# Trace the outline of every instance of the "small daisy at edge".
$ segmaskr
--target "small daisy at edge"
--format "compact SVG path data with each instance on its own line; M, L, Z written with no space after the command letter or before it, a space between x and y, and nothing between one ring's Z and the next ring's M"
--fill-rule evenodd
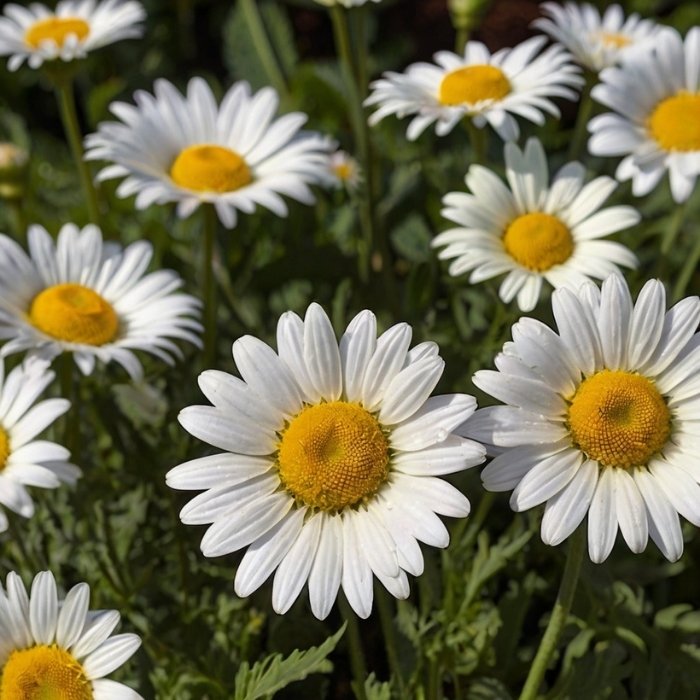
M665 289L659 280L647 281L634 304L623 278L612 274L599 288L589 281L576 292L565 288L553 292L552 302L558 333L536 319L523 318L512 327L512 342L507 342L495 361L497 371L481 370L474 375L474 384L506 405L480 409L458 432L497 447L498 454L482 472L484 487L491 491L513 491L509 504L518 512L545 504L540 533L544 542L555 546L571 535L587 515L588 547L591 561L602 562L610 555L619 529L628 546L635 554L644 550L650 536L667 559L675 562L684 550L679 514L700 527L700 431L697 418L700 414L700 298L686 297L666 312Z
M169 471L167 485L180 490L204 490L181 510L183 524L211 524L201 542L202 554L211 558L247 548L235 576L235 592L245 597L260 587L273 572L272 606L280 615L290 608L307 582L312 613L321 620L329 614L341 586L355 613L366 619L372 609L374 575L397 599L409 596L408 574L421 575L424 564L419 542L442 548L448 545L449 533L438 516L466 517L470 503L460 491L438 477L480 464L486 455L482 445L453 434L453 430L473 413L477 403L470 395L456 394L429 397L444 371L436 343L422 342L409 351L413 331L405 322L393 326L377 338L376 317L369 311L360 312L351 322L339 342L322 307L312 303L303 320L291 311L281 316L277 328L278 352L251 335L234 342L233 354L241 379L221 371L209 370L199 376L200 388L214 406L191 406L180 412L180 423L190 434L226 452L190 461Z

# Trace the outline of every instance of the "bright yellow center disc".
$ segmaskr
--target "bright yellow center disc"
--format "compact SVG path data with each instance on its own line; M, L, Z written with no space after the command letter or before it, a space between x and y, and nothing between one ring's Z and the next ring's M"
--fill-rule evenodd
M282 435L278 456L280 478L285 486L300 503L327 511L337 511L360 502L376 492L388 476L389 446L376 418L358 404L337 401L308 407L293 419Z
M177 157L170 168L170 176L177 185L183 188L196 191L206 191L222 193L236 190L251 183L252 177L249 167L243 158L232 150L217 145L195 145L185 148Z
M48 40L53 41L60 47L69 35L75 35L81 40L85 39L88 35L90 30L89 25L83 20L79 18L61 17L50 17L38 21L29 27L26 31L24 39L27 44L34 48L38 48L42 42Z
M663 149L687 152L700 150L700 93L681 92L660 102L651 115L648 122L648 127L652 136Z
M99 346L114 340L118 332L119 320L112 306L93 290L77 284L62 284L49 287L36 296L32 302L28 318L34 326L50 337L69 342Z
M13 651L1 671L0 696L1 700L93 700L94 696L91 685L82 667L70 653L56 646L39 645L28 649Z
M671 417L665 401L652 381L642 376L622 371L613 371L605 369L583 381L576 392L570 404L568 416L569 428L575 444L589 457L605 466L629 468L647 464L650 458L664 447L669 437Z
M511 85L507 77L499 68L489 65L473 65L460 68L445 75L440 85L438 99L444 105L450 106L468 104L474 104L486 100L500 100L511 92Z
M503 245L507 253L519 264L533 271L545 271L568 260L574 249L574 244L572 236L568 228L558 218L544 213L536 212L522 215L513 220L508 226L503 237Z
M4 429L0 428L0 471L2 471L6 465L6 463L11 451L9 439L7 433ZM0 700L2 697L0 694Z
M628 36L622 34L600 31L597 36L604 45L613 48L622 48L631 44L632 42Z

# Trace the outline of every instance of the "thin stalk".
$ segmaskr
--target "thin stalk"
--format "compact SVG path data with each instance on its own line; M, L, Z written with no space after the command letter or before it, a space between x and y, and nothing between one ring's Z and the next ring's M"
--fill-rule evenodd
M674 286L673 295L674 301L678 301L684 295L685 291L695 272L700 258L700 236L696 236L694 244L690 254L686 259L680 273Z
M285 78L269 40L256 0L240 0L241 7L252 39L259 58L272 86L282 95L286 95L288 90Z
M472 163L484 165L486 161L487 145L488 133L485 127L479 128L474 125L472 118L467 116L465 121L469 137L473 156Z
M71 457L77 464L81 463L80 456L77 452L80 445L80 404L79 387L75 375L75 367L73 353L65 352L60 356L59 367L59 378L62 397L70 401L71 405L69 410L65 415L65 424L64 445L71 453Z
M684 223L688 207L687 201L677 205L673 216L670 223L663 236L661 246L661 251L664 257L669 253Z
M579 157L587 135L587 125L590 120L594 105L591 95L591 91L596 80L596 76L587 75L586 83L583 88L577 116L568 153L568 160L575 160Z
M214 257L217 222L216 212L212 204L204 204L203 209L203 248L201 282L202 286L202 295L204 302L204 368L214 367L216 352L217 287L214 272Z
M347 632L345 637L349 646L350 658L351 667L356 687L356 693L358 700L366 700L364 685L368 675L358 622L354 612L343 595L338 598L340 610L343 618L347 624Z
M26 215L24 211L23 202L21 199L13 199L5 202L10 214L10 224L15 236L15 240L22 243L26 240L27 226L28 225Z
M56 82L56 91L62 120L67 139L78 171L86 202L90 221L95 224L99 223L99 209L96 191L94 187L89 167L83 157L82 136L79 125L76 109L72 82L68 80Z
M390 599L388 594L382 586L376 586L377 593L376 598L387 657L392 674L398 683L400 696L404 696L404 682L399 661L398 649L397 645L393 611L393 598Z
M522 690L519 700L535 700L551 658L554 652L571 608L578 581L581 564L585 547L585 533L583 528L579 527L572 537L557 598L546 629Z
M455 53L461 56L464 55L466 45L469 39L470 31L469 27L465 24L464 25L456 27L455 46Z

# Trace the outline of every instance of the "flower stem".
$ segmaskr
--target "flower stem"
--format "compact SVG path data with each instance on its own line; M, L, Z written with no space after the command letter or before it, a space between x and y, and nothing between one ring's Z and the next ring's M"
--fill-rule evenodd
M482 165L486 162L487 143L488 133L486 127L478 128L473 122L472 117L466 117L466 124L472 151L472 163Z
M210 204L203 204L203 248L201 281L202 287L202 295L204 302L204 368L210 368L214 366L216 355L216 328L217 306L217 291L214 270L214 257L217 222L215 208Z
M64 445L70 451L72 460L79 465L81 461L78 452L80 444L80 407L79 386L75 376L75 366L73 354L65 351L60 357L59 368L60 387L62 397L70 401L71 405L65 416L65 428Z
M14 199L5 202L9 211L11 227L15 235L15 241L22 243L26 241L27 229L28 224L23 204L23 200L19 199Z
M99 209L96 191L94 187L89 167L83 156L82 138L77 115L72 81L68 80L56 81L56 89L60 112L66 135L79 175L87 206L90 221L95 224L99 223Z
M661 245L661 251L664 257L667 256L683 226L688 207L687 201L677 205L670 223L664 234Z
M673 295L674 302L680 300L684 293L696 270L700 257L700 236L696 236L693 247L689 255L687 256L674 286Z
M576 160L579 157L587 135L587 126L592 114L594 103L591 95L591 91L597 77L587 73L586 82L582 92L579 108L576 120L568 153L568 161Z
M350 658L350 662L354 679L355 689L355 694L358 700L366 700L366 696L364 688L368 673L361 638L359 627L356 617L345 597L341 595L338 599L339 607L343 618L347 624L347 631L346 638L349 646Z
M398 684L399 694L402 698L405 692L404 683L399 660L393 616L393 600L382 586L375 586L376 598L387 657L392 674Z
M558 594L548 624L520 695L519 700L535 700L549 663L553 654L571 608L577 584L585 546L585 533L583 527L579 527L572 537Z

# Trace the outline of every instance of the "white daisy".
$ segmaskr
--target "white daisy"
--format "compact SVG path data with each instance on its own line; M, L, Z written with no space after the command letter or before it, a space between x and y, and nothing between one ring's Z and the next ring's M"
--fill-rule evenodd
M579 4L570 1L563 5L552 2L546 2L541 5L543 13L548 17L535 20L532 26L548 34L566 47L580 64L595 72L629 58L640 49L648 49L659 35L660 27L654 21L643 19L635 13L626 18L620 4L607 5L602 16L596 7L588 3Z
M356 159L345 151L341 150L337 150L330 154L328 162L328 175L330 183L337 188L344 188L350 191L354 191L358 188L362 178L361 169Z
M236 226L237 210L249 215L260 205L283 217L288 213L282 194L309 205L315 201L309 185L323 182L331 140L312 132L299 132L308 117L301 113L291 113L275 119L279 98L272 88L266 87L252 95L248 82L238 82L228 91L219 107L211 90L202 78L193 78L184 97L169 81L160 80L155 83L155 96L142 91L135 93L136 106L114 102L109 108L124 123L110 122L99 125L98 132L86 138L86 159L113 161L97 175L100 181L127 176L116 191L121 198L136 195L136 207L142 209L156 203L178 202L178 215L185 219L202 203L213 203L222 223L229 228Z
M179 515L185 524L210 524L200 546L205 556L219 556L248 547L235 577L235 591L242 597L254 592L275 570L271 603L279 614L288 610L308 580L311 609L320 620L328 615L341 585L353 609L363 618L371 614L374 574L395 597L404 598L410 593L406 572L418 576L424 568L419 541L444 548L450 537L436 514L464 518L470 510L467 498L438 476L482 463L484 447L452 434L453 429L473 413L476 403L472 396L456 394L428 398L441 376L444 364L435 343L425 341L409 351L412 331L406 323L397 324L377 338L375 315L365 310L353 319L338 344L327 315L318 304L310 305L303 320L291 311L281 316L277 329L278 353L257 338L246 336L233 343L233 356L242 379L213 369L200 374L199 386L214 406L191 406L180 412L180 422L190 434L226 452L194 460L170 470L166 482L174 489L205 490L186 505Z
M471 270L469 281L475 283L506 273L499 292L501 299L507 304L516 297L521 310L528 311L534 308L540 296L543 279L556 288L565 285L577 287L589 277L602 279L612 272L619 272L617 265L636 267L637 259L629 249L618 243L598 239L637 224L641 215L629 205L599 209L617 186L613 178L599 177L584 186L585 168L578 162L569 163L560 169L550 185L546 156L540 140L530 138L523 152L512 142L505 146L506 175L510 188L505 185L495 173L479 165L470 166L465 181L472 193L452 192L444 197L442 215L459 226L438 235L433 241L433 247L446 246L439 254L440 259L454 259L449 268L450 275L457 276Z
M467 43L463 57L445 50L434 55L437 65L425 63L412 64L403 74L391 72L385 73L385 77L372 83L373 92L365 102L366 106L380 106L368 121L373 125L392 113L400 118L416 114L407 129L407 137L413 141L429 126L435 122L438 136L447 135L464 116L470 117L476 127L483 128L488 122L505 141L518 140L519 128L514 115L523 117L537 124L544 124L544 111L559 117L559 111L550 98L559 97L575 100L578 94L572 88L582 85L580 69L571 63L569 54L559 45L550 47L539 55L534 57L548 40L544 37L534 37L511 49L503 49L493 54L481 43L472 41Z
M700 27L694 27L688 33L684 42L675 30L665 28L655 42L655 50L644 52L619 68L608 68L600 73L601 83L594 87L591 94L596 100L615 111L594 117L589 124L590 131L589 150L594 155L625 156L617 168L616 177L620 180L632 180L632 191L637 196L643 196L655 188L665 172L669 171L671 191L676 203L687 200L694 188L700 169Z
M120 620L119 612L111 610L89 611L90 589L86 583L77 584L59 601L54 575L46 570L35 575L29 596L21 579L15 572L8 573L5 592L0 583L0 697L10 700L31 700L42 698L73 700L143 700L139 694L127 686L104 678L132 656L142 643L136 634L111 635Z
M72 223L61 227L56 244L42 226L31 226L28 233L29 255L9 237L0 234L0 338L9 339L0 352L4 356L29 349L34 354L49 360L63 352L72 352L76 363L84 374L91 374L97 358L104 363L114 360L123 366L134 380L141 377L142 367L133 350L144 350L170 364L183 354L173 340L185 340L199 347L198 299L175 291L184 283L174 271L164 270L144 275L152 256L152 246L146 241L135 242L122 250L116 245L103 244L100 229L90 225L81 230Z
M105 0L96 4L94 0L61 0L54 11L38 3L32 3L27 6L12 3L5 5L0 22L0 56L9 56L8 67L11 71L17 70L26 59L30 68L39 68L44 62L59 59L66 62L85 57L91 51L123 39L139 37L143 31L140 24L145 18L145 12L140 3L133 0Z
M576 291L561 289L553 293L553 310L559 333L533 318L524 318L512 327L513 341L506 343L495 362L498 371L483 370L474 374L475 385L508 405L481 409L459 432L500 447L504 451L485 468L481 476L488 491L512 491L511 507L519 512L546 503L541 530L543 542L554 546L570 536L588 513L588 545L591 560L601 563L610 554L619 528L626 543L634 553L644 551L649 535L669 561L679 559L684 548L678 513L700 527L700 334L696 333L700 319L699 297L685 298L666 313L664 286L657 280L647 281L634 304L624 280L615 274L605 280L601 289L589 282Z
M48 399L35 404L36 400L55 378L54 372L49 370L46 362L39 360L28 360L22 365L16 367L5 377L4 364L0 359L0 505L26 518L32 517L35 505L25 487L29 486L50 489L58 488L62 483L73 485L82 472L68 461L70 454L66 448L53 442L34 439L70 408L69 401L59 398ZM6 531L8 524L7 517L0 506L0 532Z

